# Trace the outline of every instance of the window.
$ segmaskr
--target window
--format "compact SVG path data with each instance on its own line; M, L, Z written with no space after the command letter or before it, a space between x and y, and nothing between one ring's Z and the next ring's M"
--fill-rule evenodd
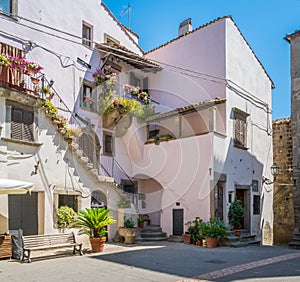
M238 109L234 108L233 110L234 114L234 145L238 147L245 148L247 147L247 118L248 114Z
M64 195L60 194L58 198L58 208L60 208L62 206L66 206L71 207L76 213L78 210L78 196L72 195Z
M0 12L4 13L8 15L17 14L16 7L17 9L17 0L0 0Z
M11 138L14 139L25 141L30 141L30 142L34 141L34 112L31 110L23 108L20 107L22 106L11 106Z
M82 93L83 93L82 98L81 105L84 107L91 109L93 108L94 102L92 92L92 87L85 84L83 84L83 88Z
M112 155L113 151L113 139L112 134L105 132L103 137L104 147L104 154L111 155Z
M260 196L258 195L254 195L253 198L253 214L260 214Z
M130 85L136 86L140 87L142 91L144 91L148 92L148 79L147 77L145 78L139 76L134 73L131 72L130 75Z
M252 191L254 192L258 192L258 181L257 180L253 180L252 183Z
M92 47L92 26L84 22L83 21L82 28L82 44L89 47Z
M119 45L120 43L120 42L111 36L107 34L104 34L104 42L109 44L112 45L116 44Z

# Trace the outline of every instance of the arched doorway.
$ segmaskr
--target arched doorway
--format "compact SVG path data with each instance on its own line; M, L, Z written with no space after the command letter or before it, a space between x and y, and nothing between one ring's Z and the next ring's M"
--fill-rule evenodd
M93 163L94 167L98 169L99 171L100 155L100 144L98 136L93 131L89 132L85 131L87 132L83 132L83 133L79 139L79 144L80 148L84 153L85 157L87 157L90 163Z
M107 207L107 199L106 195L102 191L96 190L92 192L91 199L91 206L92 208L97 207Z

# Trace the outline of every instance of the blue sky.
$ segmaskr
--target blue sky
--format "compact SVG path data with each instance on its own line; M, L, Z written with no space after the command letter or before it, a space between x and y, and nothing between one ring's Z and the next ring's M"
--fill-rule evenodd
M192 18L193 29L222 16L231 15L255 53L262 63L275 84L275 88L273 91L273 119L276 119L290 116L290 45L283 39L287 33L289 34L300 28L300 0L278 1L280 0L254 0L250 1L242 0L192 0L188 1L176 0L104 0L105 3L121 23L128 26L128 19L127 14L120 18L120 15L129 2L131 6L130 17L130 28L140 36L139 42L141 47L146 51L154 48L172 39L177 37L177 33L180 22L190 17Z

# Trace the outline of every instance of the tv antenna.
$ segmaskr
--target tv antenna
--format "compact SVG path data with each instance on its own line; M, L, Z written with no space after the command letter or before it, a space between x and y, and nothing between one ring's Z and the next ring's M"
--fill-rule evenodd
M130 30L130 7L131 7L129 3L126 7L123 7L123 11L121 12L120 17L123 17L127 12L128 18L128 27Z

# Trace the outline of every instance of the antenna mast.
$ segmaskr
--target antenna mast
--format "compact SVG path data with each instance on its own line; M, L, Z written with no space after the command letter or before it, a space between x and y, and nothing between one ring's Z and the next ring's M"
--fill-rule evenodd
M124 8L120 15L120 17L124 16L127 12L128 18L128 27L130 30L130 7L131 7L129 3L128 2L128 6Z

